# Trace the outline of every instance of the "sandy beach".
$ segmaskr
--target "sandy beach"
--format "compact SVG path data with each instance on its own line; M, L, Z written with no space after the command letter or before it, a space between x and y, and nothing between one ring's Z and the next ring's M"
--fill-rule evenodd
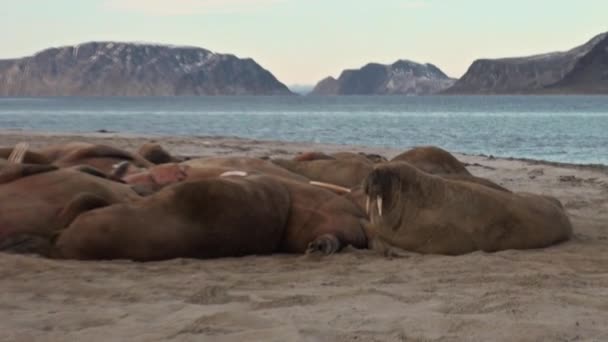
M154 263L57 261L31 256L0 254L0 341L409 341L608 341L608 167L561 164L538 161L455 154L474 175L490 179L514 191L525 191L555 196L565 205L576 232L571 241L546 249L522 251L507 251L491 254L479 252L457 257L409 254L403 257L388 259L371 251L348 249L337 255L326 257L291 255L256 256L210 260L180 259ZM363 151L391 157L405 150L350 146L251 140L226 137L147 137L111 133L61 134L0 131L0 146L10 146L26 140L34 147L74 140L110 144L132 150L146 141L157 141L173 154L191 156L226 155L284 157L303 151Z

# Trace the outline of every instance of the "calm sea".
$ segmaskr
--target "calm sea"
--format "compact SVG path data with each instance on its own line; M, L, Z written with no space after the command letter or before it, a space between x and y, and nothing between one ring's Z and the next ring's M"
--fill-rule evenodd
M560 96L463 96L432 96L428 97L205 97L149 98L0 98L0 129L64 132L92 132L103 129L116 132L161 135L232 136L263 139L348 144L403 148L419 145L437 145L452 151L532 158L563 162L608 164L608 97Z

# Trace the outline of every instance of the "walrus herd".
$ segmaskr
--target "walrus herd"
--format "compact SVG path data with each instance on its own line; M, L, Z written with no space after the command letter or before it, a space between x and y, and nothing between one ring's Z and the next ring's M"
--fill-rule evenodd
M181 158L172 155L157 144L145 144L134 153L110 146L74 142L32 151L27 143L0 149L0 252L33 253L57 259L129 259L139 261L161 260L181 257L206 258L283 253L336 253L346 246L374 249L386 253L402 250L421 253L456 255L477 251L493 252L508 249L524 249L545 247L570 239L572 226L560 202L549 196L513 192L487 179L474 176L450 153L437 147L416 147L390 160L378 155L345 152L330 154L315 151L301 154L291 159L263 159L244 157Z

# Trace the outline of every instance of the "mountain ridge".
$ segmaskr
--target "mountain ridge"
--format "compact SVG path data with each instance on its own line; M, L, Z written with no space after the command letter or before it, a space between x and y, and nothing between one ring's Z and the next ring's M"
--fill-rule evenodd
M0 96L164 96L187 95L292 95L291 91L273 75L250 58L239 58L231 54L222 54L198 47L136 42L95 41L74 45L48 48L26 57L0 60Z

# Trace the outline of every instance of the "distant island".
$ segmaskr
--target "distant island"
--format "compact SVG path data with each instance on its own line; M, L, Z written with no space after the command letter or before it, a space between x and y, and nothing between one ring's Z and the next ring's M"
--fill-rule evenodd
M132 43L104 42L91 42L79 45L47 49L32 56L16 59L0 60L0 96L164 96L187 95L293 95L291 91L252 59L241 59L229 54L218 54L202 48Z
M526 57L497 59L483 59L477 60L471 65L466 73L450 88L445 91L445 94L589 94L608 93L608 32L596 36L585 44L564 52L556 52Z
M456 80L449 77L433 64L422 64L406 60L400 60L390 65L386 65L375 63L370 63L357 70L344 70L338 78L328 77L320 81L309 95L428 95L438 93L450 87Z

